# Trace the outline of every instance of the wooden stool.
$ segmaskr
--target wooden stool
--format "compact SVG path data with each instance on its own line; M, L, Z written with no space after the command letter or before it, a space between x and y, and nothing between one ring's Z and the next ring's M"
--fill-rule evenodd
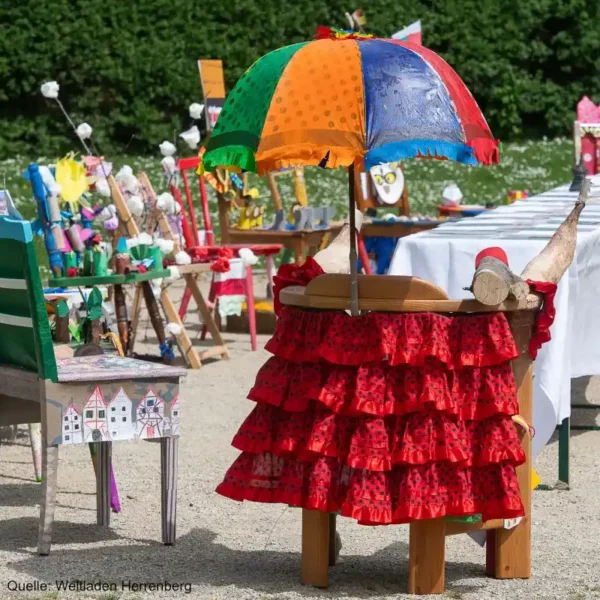
M487 549L486 572L498 578L529 578L531 571L531 480L532 464L531 437L529 430L521 430L520 440L527 461L516 469L525 515L516 527L507 530L503 519L477 523L458 522L441 519L413 521L410 526L408 593L419 594L444 593L445 536L480 530L487 531ZM506 313L520 356L511 363L518 390L520 413L525 422L532 423L532 361L528 353L528 345L536 312L540 307L540 298L532 295L521 301L507 302L496 307L485 306L474 300L449 300L443 290L427 282L411 277L358 275L359 308L364 311L399 312L427 312L461 314L498 311ZM335 564L335 515L303 509L302 524L302 579L305 584L317 587L328 587L328 567ZM307 287L289 287L282 290L280 297L282 304L318 310L349 310L350 277L346 275L324 275L314 279Z

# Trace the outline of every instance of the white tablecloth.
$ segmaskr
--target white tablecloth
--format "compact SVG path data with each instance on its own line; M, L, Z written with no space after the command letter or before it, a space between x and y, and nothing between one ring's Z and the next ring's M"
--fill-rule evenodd
M578 234L576 256L568 272L559 283L556 299L556 318L551 330L552 339L540 351L534 365L534 427L533 452L535 457L549 440L557 424L570 415L570 378L600 374L600 228L587 225ZM472 294L462 288L470 286L475 267L474 260L479 251L489 246L500 246L506 251L512 271L520 273L526 265L547 244L548 239L513 239L510 234L497 232L507 225L498 225L498 230L488 233L482 228L479 235L468 232L495 222L504 224L511 219L518 219L523 212L541 214L558 225L561 217L572 205L578 194L566 193L566 185L523 202L491 212L455 225L444 225L449 233L443 234L442 228L402 238L398 242L389 271L393 275L412 275L430 281L444 289L450 298L472 298ZM591 223L597 215L600 224L600 206L587 205L582 214ZM563 207L556 203L562 199L570 204ZM545 214L539 211L539 207L545 208ZM465 234L456 233L459 227Z

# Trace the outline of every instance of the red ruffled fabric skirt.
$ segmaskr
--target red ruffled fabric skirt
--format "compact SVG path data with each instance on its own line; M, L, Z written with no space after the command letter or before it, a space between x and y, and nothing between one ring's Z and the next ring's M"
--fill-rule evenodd
M482 514L482 519L522 517L523 513L515 467L526 460L511 416L518 413L517 391L509 360L519 356L505 316L501 313L449 316L428 313L410 314L369 313L355 318L339 311L312 311L286 307L280 311L275 334L266 347L274 355L260 370L248 397L257 403L233 439L233 446L242 451L217 489L220 494L236 500L285 503L291 506L340 513L366 525L404 523L419 519Z

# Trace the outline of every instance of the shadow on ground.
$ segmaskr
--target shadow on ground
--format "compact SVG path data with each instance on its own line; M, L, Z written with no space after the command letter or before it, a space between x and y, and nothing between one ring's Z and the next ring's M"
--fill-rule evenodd
M100 577L103 582L121 585L121 581L187 583L197 586L223 587L230 586L270 594L294 592L311 597L341 598L349 596L367 598L377 595L388 595L406 592L408 587L408 548L405 542L395 543L369 556L343 555L341 562L330 570L330 588L322 591L300 585L300 553L296 552L233 549L216 542L217 535L206 529L198 528L181 537L173 547L165 547L156 541L144 540L127 540L129 544L73 549L61 549L61 543L78 543L83 544L119 538L106 529L103 537L100 527L68 524L60 522L56 524L55 544L50 555L45 558L30 554L22 560L13 563L11 567L40 581L53 582L60 579L95 581ZM483 557L482 564L447 562L446 577L447 590L458 594L476 590L480 587L457 582L466 578L483 576ZM2 524L0 531L0 547L13 547L15 537L25 537L31 541L33 529L37 534L37 521L30 519L20 519ZM12 540L5 540L6 531L12 530Z

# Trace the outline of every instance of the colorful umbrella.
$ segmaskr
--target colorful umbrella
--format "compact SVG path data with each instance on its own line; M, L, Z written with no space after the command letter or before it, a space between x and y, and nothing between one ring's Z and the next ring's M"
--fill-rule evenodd
M321 30L319 35L331 37L281 48L262 57L243 75L227 99L208 144L204 164L207 171L219 167L234 167L262 173L300 165L350 166L357 158L364 158L367 170L374 165L419 156L453 160L467 164L498 162L498 147L478 106L463 82L449 65L431 50L408 42Z
M364 160L365 168L413 157L448 159L467 164L499 162L498 145L473 97L453 69L433 51L406 41L379 39L366 35L319 28L316 40L285 47L265 55L246 71L227 98L208 143L203 159L204 169L208 171L221 167L265 173L295 166L350 167L350 227L354 232L354 164ZM351 312L358 314L355 235L350 235Z

